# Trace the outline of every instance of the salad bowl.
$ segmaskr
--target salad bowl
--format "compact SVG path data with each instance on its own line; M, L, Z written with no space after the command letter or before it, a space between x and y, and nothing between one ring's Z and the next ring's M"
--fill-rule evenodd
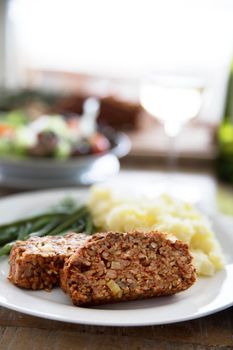
M114 145L106 152L89 155L84 155L66 159L40 158L33 158L3 157L0 160L0 179L1 185L5 185L7 187L26 188L44 188L80 185L80 184L87 185L97 181L101 181L107 177L116 174L119 170L119 163L118 158L124 157L130 151L131 145L130 141L127 135L120 132L114 134Z

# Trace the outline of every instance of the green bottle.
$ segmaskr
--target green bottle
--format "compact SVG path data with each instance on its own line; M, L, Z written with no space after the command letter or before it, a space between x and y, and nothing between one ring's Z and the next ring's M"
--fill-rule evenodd
M217 167L217 171L219 178L223 180L233 184L233 61L232 61L227 90L225 108L223 120L220 125L218 132L218 146Z

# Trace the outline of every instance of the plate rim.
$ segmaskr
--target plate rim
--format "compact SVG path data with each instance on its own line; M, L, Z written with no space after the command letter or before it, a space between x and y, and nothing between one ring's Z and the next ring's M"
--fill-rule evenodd
M182 322L192 320L210 315L215 313L226 309L233 306L233 299L226 304L217 306L213 309L208 310L198 313L193 313L193 315L188 314L188 315L181 316L177 319L176 317L166 320L158 322L158 321L145 320L145 319L141 321L137 319L132 322L126 322L113 321L109 322L109 320L103 321L99 321L94 318L89 320L72 319L68 319L66 314L55 315L52 313L42 311L30 308L25 308L25 306L15 305L14 303L4 302L0 297L0 305L9 309L12 310L33 316L56 321L87 325L102 326L127 327L148 326L169 324ZM62 195L68 192L72 192L77 195L80 194L85 196L89 190L85 188L70 187L72 188L57 188L49 189L24 192L25 193L18 193L9 195L0 199L0 205L5 202L10 201L21 198L26 197L30 198L31 196L43 194L44 195L48 195L54 193ZM225 217L233 219L232 217L216 212L217 216L223 218ZM0 260L0 264L5 263L7 258L2 257ZM102 310L98 310L103 312L104 311L111 312L114 310ZM120 310L116 310L126 312L127 309ZM52 302L49 300L44 300L47 302ZM40 299L42 303L44 301ZM138 309L134 309L135 311Z
M167 321L166 320L157 322L157 321L151 322L153 321L144 321L142 322L138 321L130 323L122 321L123 322L115 322L109 323L109 321L95 321L95 319L88 321L87 320L69 319L63 315L55 316L50 313L47 314L39 311L35 311L32 309L21 308L20 306L16 306L12 304L4 304L0 299L0 306L4 307L7 309L22 313L23 314L31 316L54 321L59 322L69 323L81 325L93 326L114 327L136 327L153 326L166 325L180 323L194 320L208 316L225 310L233 306L233 301L230 303L219 307L213 310L209 310L201 313L197 315L195 314L181 317L178 319L174 318ZM113 311L111 310L100 310L103 311ZM126 310L116 310L125 312Z

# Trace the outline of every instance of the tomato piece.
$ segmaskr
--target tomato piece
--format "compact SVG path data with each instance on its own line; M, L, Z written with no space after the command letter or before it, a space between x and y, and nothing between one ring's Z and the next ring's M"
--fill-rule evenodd
M103 135L99 133L97 133L91 137L90 142L92 148L92 152L95 153L101 153L107 151L109 148L110 150L110 141Z
M76 129L76 130L80 128L80 123L77 117L70 117L72 118L68 118L66 122L67 122L68 127L72 129Z
M14 133L14 128L6 124L0 124L0 136L12 136Z

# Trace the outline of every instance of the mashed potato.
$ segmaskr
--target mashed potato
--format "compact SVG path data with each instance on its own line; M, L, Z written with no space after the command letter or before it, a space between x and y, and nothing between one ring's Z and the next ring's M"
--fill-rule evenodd
M100 186L93 186L91 190L88 205L93 216L95 225L101 230L127 232L137 230L148 231L157 230L174 234L180 240L188 244L194 257L194 262L198 274L208 276L212 276L215 272L223 267L224 261L220 246L211 228L208 220L196 209L192 205L171 197L165 194L152 199L142 196L138 198L131 196L126 196L115 191L114 189Z

